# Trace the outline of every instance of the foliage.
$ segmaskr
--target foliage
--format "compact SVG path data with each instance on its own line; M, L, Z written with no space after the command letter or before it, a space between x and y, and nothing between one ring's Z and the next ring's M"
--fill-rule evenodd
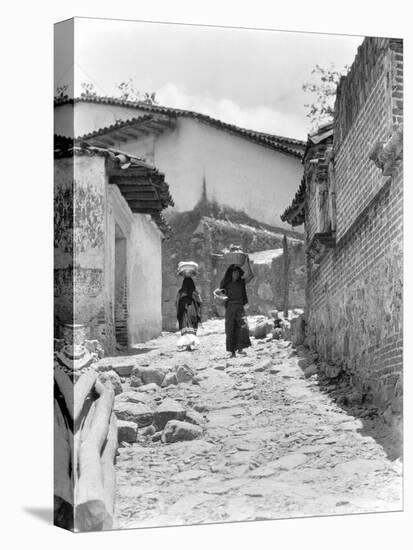
M136 87L132 79L127 80L129 81L123 81L119 83L117 87L120 92L120 99L125 100L138 102L142 102L148 104L154 105L158 104L155 91L151 93L145 92L140 92Z
M337 70L332 62L328 69L324 68L317 64L311 74L315 75L315 82L308 82L302 85L302 89L306 92L313 94L313 102L305 105L309 110L306 116L310 119L312 126L312 131L321 125L328 122L332 119L334 112L334 103L336 94L337 86L340 80L341 76L347 74L349 67L347 64L341 72Z
M97 95L93 84L85 82L84 81L81 85L82 92L81 93L81 97L96 97Z
M123 100L138 102L140 102L151 105L157 105L156 92L151 92L153 93L139 91L131 78L127 81L123 81L118 84L117 87L119 91L118 97ZM86 82L81 82L81 97L86 98L97 97L97 93L93 84ZM54 98L55 100L68 99L68 85L65 84L56 88L56 92Z
M60 86L57 86L56 91L56 93L54 97L55 100L63 99L67 99L68 97L68 85L64 85Z

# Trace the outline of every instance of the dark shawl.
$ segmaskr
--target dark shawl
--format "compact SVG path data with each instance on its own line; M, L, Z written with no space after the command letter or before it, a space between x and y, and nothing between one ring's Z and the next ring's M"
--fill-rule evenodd
M228 267L222 280L220 284L220 289L227 290L228 283L232 282L232 274L235 270L239 272L239 278L237 282L241 285L242 289L243 305L247 305L248 301L246 290L246 286L245 281L242 277L244 275L244 271L238 266L233 264Z
M197 291L193 280L189 277L185 277L182 284L181 288L178 292L177 301L177 317L180 321L185 313L191 305L195 309L194 314L196 317L196 322L201 322L201 299Z

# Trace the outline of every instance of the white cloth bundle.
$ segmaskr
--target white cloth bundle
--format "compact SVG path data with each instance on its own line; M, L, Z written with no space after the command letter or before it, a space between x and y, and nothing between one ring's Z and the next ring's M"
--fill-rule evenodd
M184 350L188 349L193 350L197 349L199 345L199 341L198 337L193 334L187 333L183 335L178 339L177 346L179 350Z
M197 275L199 267L197 263L192 261L182 261L178 263L177 274L186 277L191 277Z

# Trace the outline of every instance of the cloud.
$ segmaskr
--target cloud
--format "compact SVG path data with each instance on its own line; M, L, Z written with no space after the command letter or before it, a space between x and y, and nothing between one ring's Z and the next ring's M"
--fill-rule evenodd
M309 129L304 110L298 113L291 113L278 110L267 106L259 105L251 107L242 107L232 100L225 98L218 99L207 95L195 95L189 93L184 89L170 82L157 90L157 99L161 105L195 111L244 128L300 139L305 139Z

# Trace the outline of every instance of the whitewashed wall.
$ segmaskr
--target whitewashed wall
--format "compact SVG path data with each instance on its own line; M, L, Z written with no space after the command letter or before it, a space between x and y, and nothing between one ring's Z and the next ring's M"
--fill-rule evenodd
M291 202L301 179L303 170L300 160L190 118L179 117L175 130L167 130L156 139L152 136L142 139L116 143L115 147L135 155L151 159L159 170L164 172L178 211L191 210L201 197L203 179L206 179L208 198L216 200L219 204L243 211L253 218L268 224L289 229L289 225L281 222L280 216ZM75 103L75 135L79 136L106 126L113 124L118 120L126 120L145 113L133 108L93 103ZM64 105L56 109L56 134L70 135L71 105Z

